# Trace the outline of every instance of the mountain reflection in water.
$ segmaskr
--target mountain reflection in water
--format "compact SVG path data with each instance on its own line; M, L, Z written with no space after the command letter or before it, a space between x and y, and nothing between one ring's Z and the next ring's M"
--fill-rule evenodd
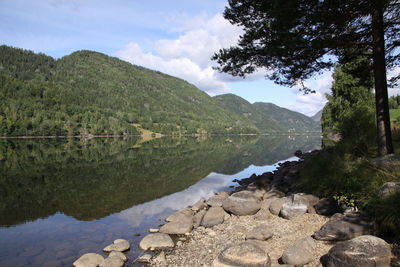
M157 227L168 214L175 210L192 204L201 198L207 198L216 192L228 189L233 180L247 177L254 172L260 173L273 169L272 165L281 160L291 157L296 149L307 151L320 147L320 137L297 136L293 139L286 136L221 136L205 138L174 138L168 137L142 142L135 138L99 138L87 140L81 139L29 139L14 140L6 139L0 140L0 234L0 266L40 266L51 261L54 266L70 265L80 255L87 252L101 252L102 248L116 238L126 238L133 244L128 256L132 258L138 254L135 243L142 237L132 237L133 233L144 234L149 227ZM39 242L43 249L36 248ZM12 246L8 243L14 239Z

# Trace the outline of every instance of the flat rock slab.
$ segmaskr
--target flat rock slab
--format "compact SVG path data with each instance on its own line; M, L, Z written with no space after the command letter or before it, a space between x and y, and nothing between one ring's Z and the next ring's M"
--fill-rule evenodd
M371 234L375 232L375 224L373 220L369 217L356 213L345 214L347 215L340 214L336 214L326 223L317 231L314 233L313 237L318 240L329 241L339 241L348 240L361 235Z
M299 240L292 246L285 250L282 256L282 261L286 264L292 265L297 267L298 266L302 266L312 261L314 256L313 257L313 252L316 247L316 244L314 240L310 237L306 237Z
M117 239L115 240L114 240L113 244L109 245L102 250L106 252L117 251L121 252L129 250L130 246L129 242L127 240L121 239Z
M139 248L143 250L150 250L163 249L170 248L174 247L174 243L170 236L168 234L160 233L154 233L146 236L141 240L139 244Z
M102 257L101 255L94 253L88 253L83 255L78 259L73 264L74 267L95 267L100 266L98 265L104 261L103 255Z
M243 216L248 215L253 215L257 213L260 209L261 207L257 200L251 191L241 191L233 194L223 201L222 206L226 211L231 213L235 215Z
M215 207L211 207L206 213L202 220L201 225L205 227L210 227L223 223L225 215L225 212L223 208L218 206L213 206Z
M364 236L360 236L350 240L338 243L330 249L328 253L321 258L321 261L324 267L365 267L369 266L380 267L386 267L390 266L391 256L391 246L383 240L374 236L366 235Z
M180 210L172 214L166 218L167 223L168 222L172 222L176 221L185 220L187 218L191 218L194 214L194 213L191 209L187 208Z
M315 210L317 214L327 216L331 216L337 213L343 212L342 211L342 210L334 199L330 198L323 198L316 204L314 206Z
M189 217L183 216L180 221L173 221L168 223L164 225L160 228L160 233L171 234L185 234L190 232L193 228L193 217Z
M271 267L271 261L269 256L263 248L252 242L246 241L247 242L240 243L236 245L231 246L222 251L213 262L214 267L242 266L253 267L251 266L258 267Z
M268 228L268 225L264 224L266 225L261 225L254 228L246 234L246 239L254 239L264 241L270 239L273 235L272 230L271 232Z

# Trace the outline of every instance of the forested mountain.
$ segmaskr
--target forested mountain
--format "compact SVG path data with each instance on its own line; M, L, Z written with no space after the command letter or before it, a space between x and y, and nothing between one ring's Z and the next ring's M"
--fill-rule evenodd
M282 131L288 131L280 125L280 123L267 117L266 115L261 112L253 105L244 99L236 95L232 94L223 94L225 95L220 95L213 97L218 101L222 104L221 105L247 120L253 123L261 132Z
M176 134L213 133L218 134L241 133L278 132L294 128L301 131L309 130L310 125L300 120L305 120L306 116L296 119L281 116L275 109L265 110L233 95L224 96L213 98L186 81L155 71L140 67L100 53L89 51L79 51L57 60L43 54L36 54L30 51L0 45L0 136L58 136L139 134L141 129L164 134ZM302 125L302 127L291 127L294 125ZM291 112L285 109L286 114Z
M136 125L152 131L167 134L177 133L181 134L194 133L236 133L259 132L254 126L235 114L223 108L205 93L183 80L130 64L121 60L92 51L79 51L57 60L44 55L0 45L0 135L74 135L97 134L123 134L138 133Z
M257 110L263 113L267 117L280 123L280 125L289 131L299 132L306 131L321 131L320 123L315 121L306 115L283 108L271 103L257 102L253 104Z
M320 131L320 125L319 121L315 121L311 118L304 115L275 105L271 103L267 103L259 102L252 104L238 96L231 94L227 94L214 97L217 100L225 107L238 114L246 118L259 128L261 132L269 132L268 128L277 131L281 131L285 132L290 131L302 132L311 131Z

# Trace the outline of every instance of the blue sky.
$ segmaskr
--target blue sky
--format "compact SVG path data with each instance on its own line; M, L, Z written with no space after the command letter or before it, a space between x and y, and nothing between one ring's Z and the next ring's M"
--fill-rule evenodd
M329 90L331 79L330 73L326 73L308 82L309 86L317 90L317 94L305 96L296 89L278 86L264 78L262 69L245 80L218 73L211 68L216 64L209 59L218 49L235 44L241 30L231 25L221 16L227 0L171 0L167 1L155 0L41 0L1 0L0 11L0 44L8 45L40 52L59 58L77 50L89 49L117 57L135 64L158 70L187 80L209 94L234 93L251 102L271 102L306 114L312 115L322 108L326 100L324 96Z

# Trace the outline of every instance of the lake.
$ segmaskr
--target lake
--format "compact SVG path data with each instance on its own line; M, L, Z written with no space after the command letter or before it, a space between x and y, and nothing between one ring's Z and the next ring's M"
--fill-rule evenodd
M70 266L80 255L90 252L102 254L102 249L118 238L125 238L131 243L128 266L142 253L136 246L150 228L158 228L167 216L175 210L191 205L201 198L207 198L220 191L228 191L232 185L237 185L232 180L249 177L253 173L259 174L274 170L278 162L292 157L295 150L307 151L320 148L321 140L320 136L216 136L214 137L165 137L146 141L139 138L49 139L0 139L0 266Z

